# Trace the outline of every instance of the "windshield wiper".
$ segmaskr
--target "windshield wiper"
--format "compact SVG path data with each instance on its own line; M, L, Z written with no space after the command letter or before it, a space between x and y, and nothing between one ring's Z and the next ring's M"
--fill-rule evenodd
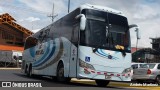
M98 49L99 48L94 48L93 50L94 54Z

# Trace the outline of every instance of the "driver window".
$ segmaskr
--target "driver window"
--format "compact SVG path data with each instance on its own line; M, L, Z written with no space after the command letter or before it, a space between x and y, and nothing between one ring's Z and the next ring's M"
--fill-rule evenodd
M74 25L73 24L72 35L72 43L76 45L74 46L78 46L78 40L79 34L78 36L79 32L79 23L78 23Z
M158 69L160 69L160 63L157 68Z

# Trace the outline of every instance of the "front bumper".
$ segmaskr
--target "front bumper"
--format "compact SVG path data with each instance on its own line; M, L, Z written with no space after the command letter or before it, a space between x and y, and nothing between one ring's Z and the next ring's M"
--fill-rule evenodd
M123 74L114 72L100 71L91 71L81 68L81 69L77 76L79 76L76 78L84 78L96 80L96 79L103 80L110 80L113 81L111 80L116 81L131 81L131 77L130 73L127 73Z

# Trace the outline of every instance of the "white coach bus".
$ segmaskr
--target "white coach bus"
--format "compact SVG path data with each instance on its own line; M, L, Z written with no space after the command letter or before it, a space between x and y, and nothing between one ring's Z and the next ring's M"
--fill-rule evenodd
M22 71L29 76L33 75L41 75L55 77L59 81L68 81L72 78L85 79L90 79L95 80L98 86L106 86L109 82L113 80L118 81L131 81L130 71L131 72L130 66L131 68L131 55L130 34L129 29L137 26L135 25L129 26L127 19L121 12L107 7L85 4L55 22L36 33L30 36L26 40L25 45L25 49L23 53L23 60Z

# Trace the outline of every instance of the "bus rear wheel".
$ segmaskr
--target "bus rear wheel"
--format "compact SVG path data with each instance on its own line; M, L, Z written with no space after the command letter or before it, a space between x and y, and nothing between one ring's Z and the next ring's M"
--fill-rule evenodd
M32 77L33 76L32 71L32 65L29 65L29 69L27 73L28 78L29 77Z
M95 80L95 81L97 85L98 86L102 87L106 87L109 83L111 81L103 80Z

